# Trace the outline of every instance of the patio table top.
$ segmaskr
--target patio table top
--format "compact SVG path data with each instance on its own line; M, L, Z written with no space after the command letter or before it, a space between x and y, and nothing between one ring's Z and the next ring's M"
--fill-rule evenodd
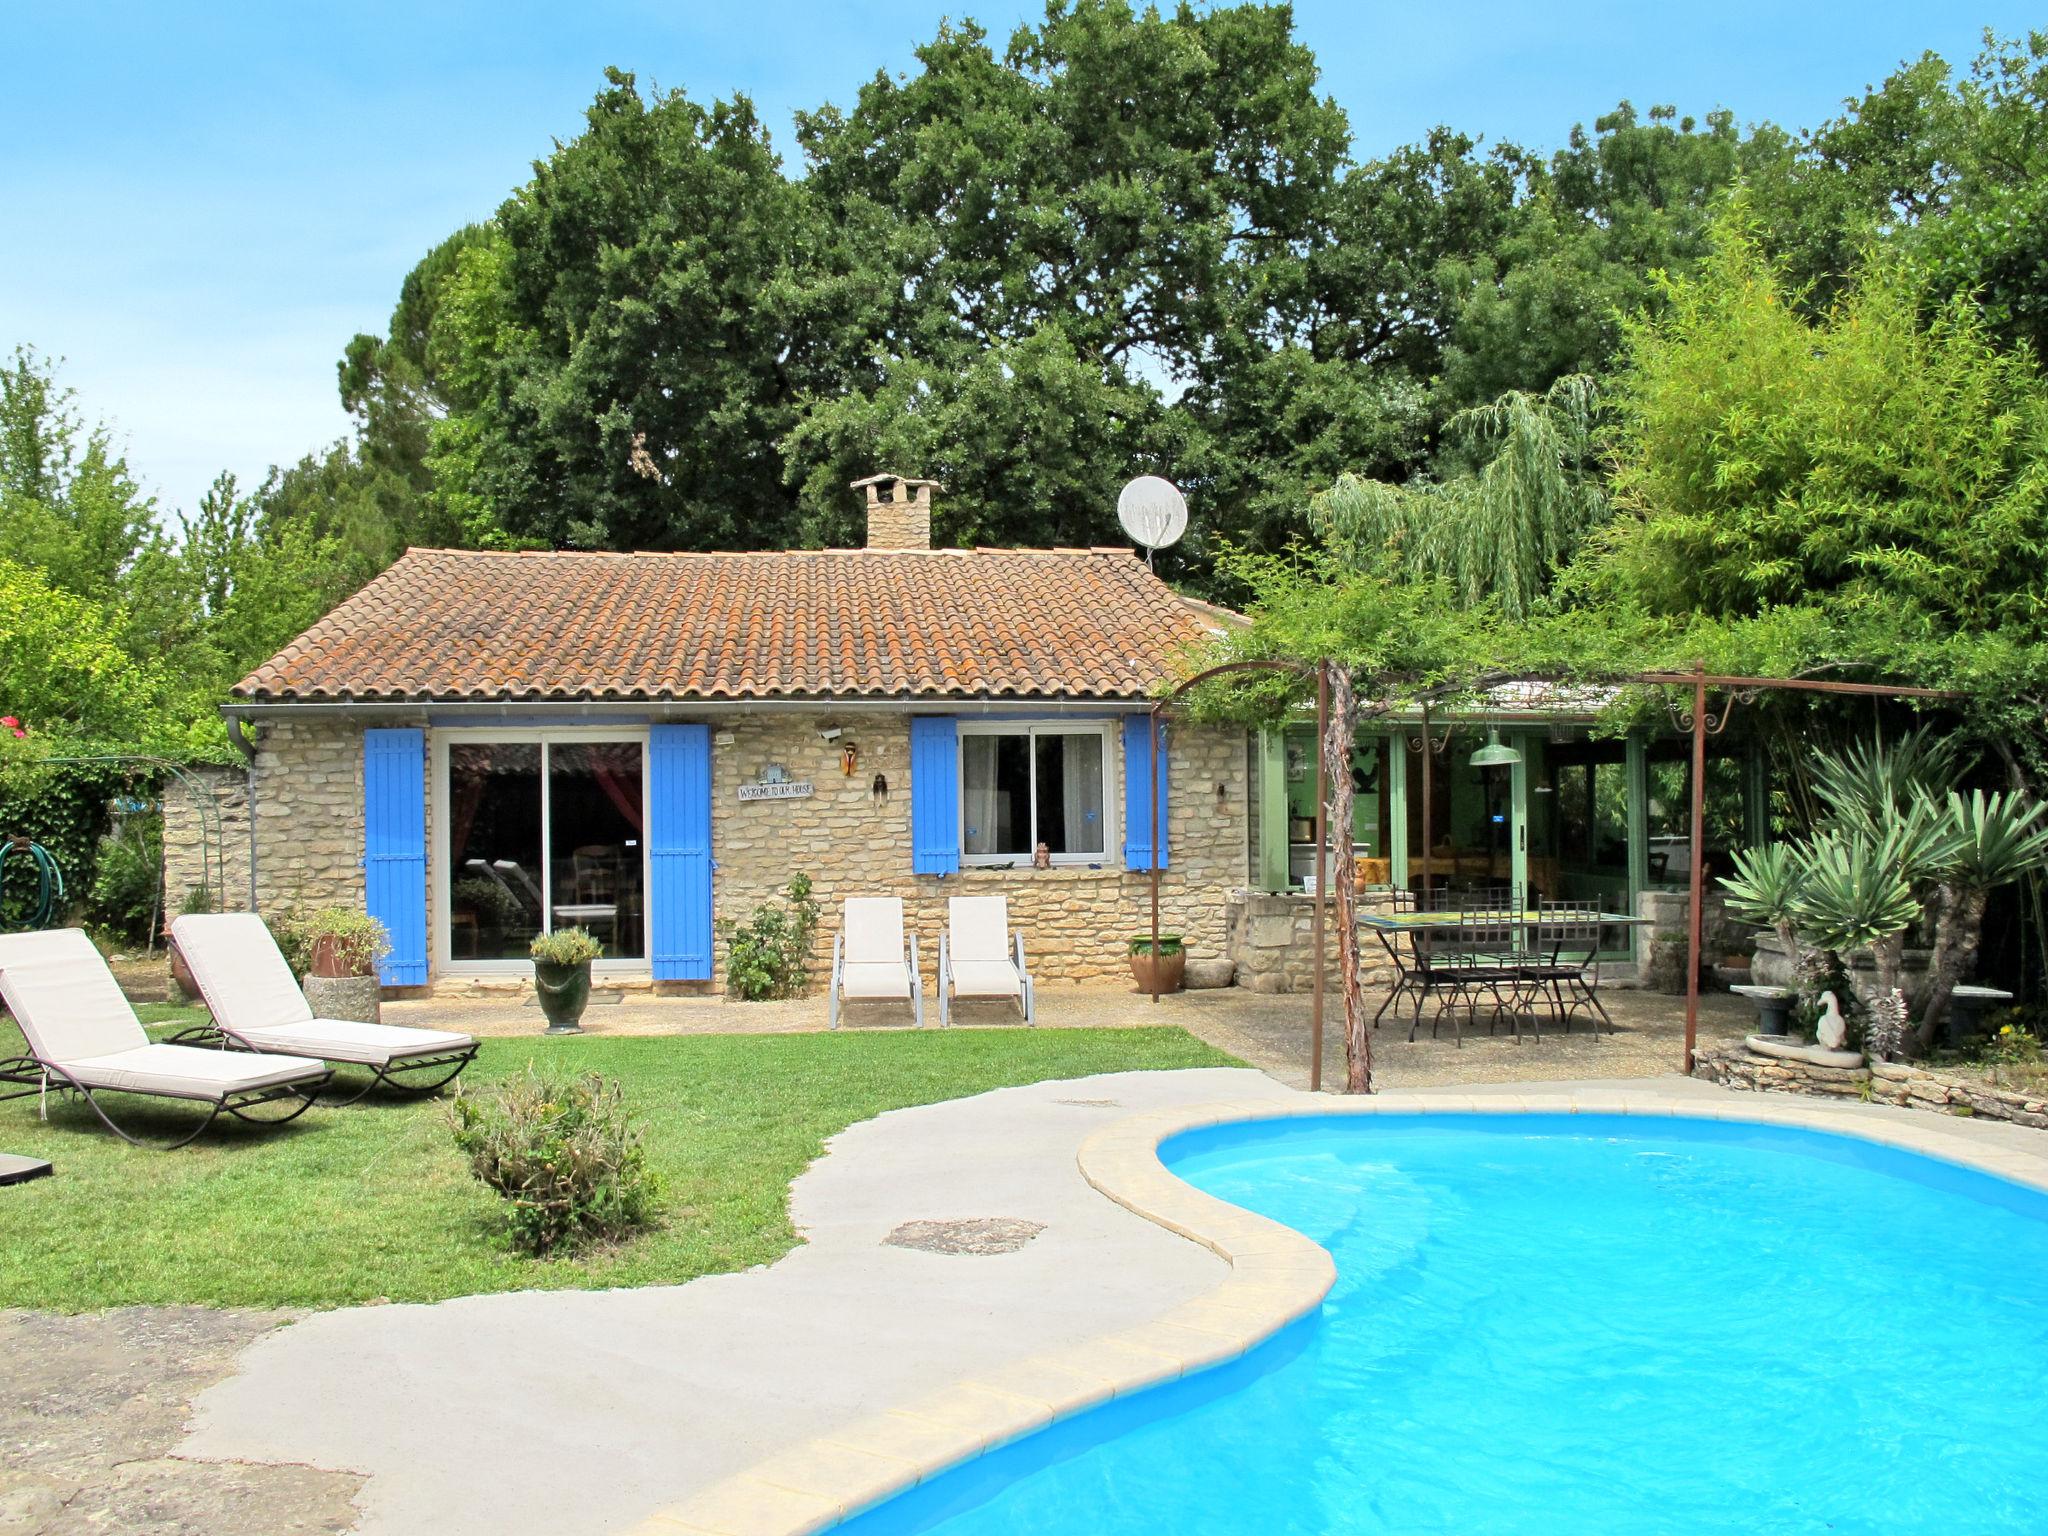
M1550 926L1579 925L1596 922L1604 926L1647 926L1651 920L1642 916L1606 912L1588 913L1522 911L1508 912L1443 910L1438 911L1366 912L1358 914L1356 921L1360 927L1393 933L1470 926L1498 927L1503 924L1538 929Z

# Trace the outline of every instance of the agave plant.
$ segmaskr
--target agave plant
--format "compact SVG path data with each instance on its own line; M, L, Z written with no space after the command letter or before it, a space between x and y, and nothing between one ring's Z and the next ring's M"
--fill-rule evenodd
M1967 797L1952 791L1944 804L1935 808L1931 796L1923 797L1943 817L1948 835L1935 898L1936 926L1929 1001L1920 1025L1921 1045L1929 1044L1946 1014L1952 990L1973 971L1978 953L1988 892L2048 865L2048 806L2011 794L1977 792Z

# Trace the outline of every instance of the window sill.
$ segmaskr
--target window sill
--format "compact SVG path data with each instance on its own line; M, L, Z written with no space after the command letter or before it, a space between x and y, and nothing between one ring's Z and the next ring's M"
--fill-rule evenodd
M1009 881L1021 878L1036 880L1098 880L1119 878L1124 872L1120 865L1106 862L1094 867L1087 865L1057 865L1041 869L1026 863L1010 866L963 865L957 874L966 881Z

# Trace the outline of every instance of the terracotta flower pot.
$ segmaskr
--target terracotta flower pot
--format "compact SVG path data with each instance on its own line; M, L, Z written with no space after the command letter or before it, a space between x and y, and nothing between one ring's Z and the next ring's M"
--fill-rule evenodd
M1170 993L1182 990L1185 975L1186 955L1184 950L1178 950L1157 956L1143 950L1129 955L1129 965L1139 992L1150 995L1154 990L1154 977L1156 968L1158 993Z
M580 1019L588 1003L591 989L591 961L568 965L535 960L534 965L537 998L547 1022L547 1033L580 1032Z
M331 933L315 936L311 944L309 974L332 979L355 977L369 974L367 966L352 960L341 938Z
M182 954L172 943L168 948L172 979L187 1001L196 1000L200 995L196 981Z

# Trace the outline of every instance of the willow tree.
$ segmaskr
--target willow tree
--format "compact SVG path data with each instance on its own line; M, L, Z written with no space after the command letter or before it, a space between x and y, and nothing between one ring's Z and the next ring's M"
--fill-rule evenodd
M1451 418L1449 458L1464 467L1442 479L1399 486L1348 475L1312 503L1311 518L1316 530L1346 562L1360 569L1386 568L1447 584L1468 607L1492 599L1505 619L1526 618L1588 532L1607 517L1608 503L1598 474L1596 385L1587 375L1569 375L1540 395L1515 390Z

